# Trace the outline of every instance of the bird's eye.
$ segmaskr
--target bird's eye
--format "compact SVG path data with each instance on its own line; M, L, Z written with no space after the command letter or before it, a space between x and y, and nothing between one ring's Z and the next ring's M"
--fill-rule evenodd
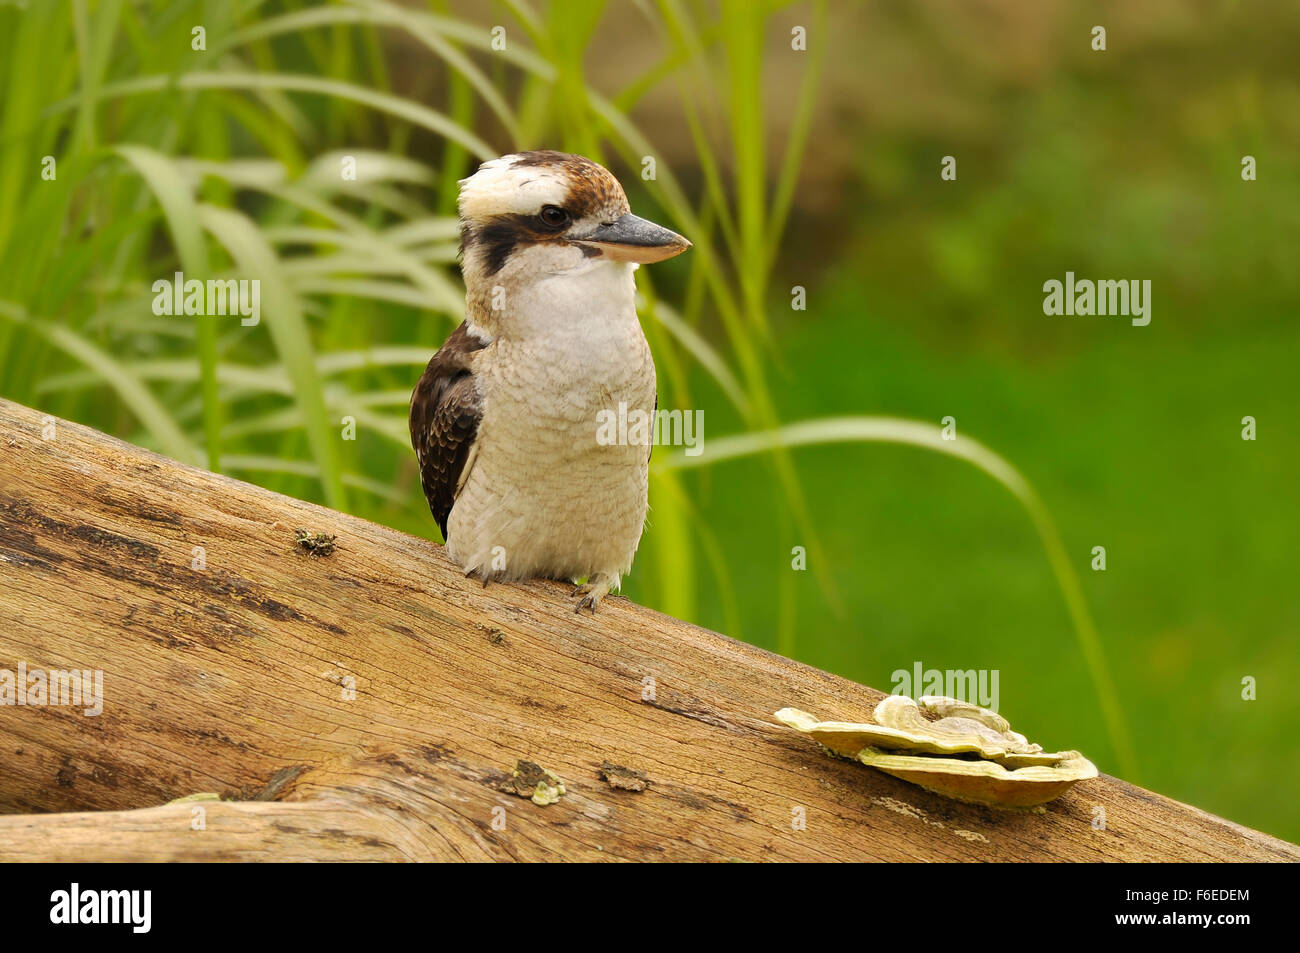
M547 205L542 208L540 212L540 217L543 223L548 226L554 228L558 228L567 224L569 220L569 215L563 208L553 205Z

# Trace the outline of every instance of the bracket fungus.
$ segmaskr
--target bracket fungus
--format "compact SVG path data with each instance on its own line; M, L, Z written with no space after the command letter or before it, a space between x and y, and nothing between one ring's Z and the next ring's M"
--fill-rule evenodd
M1003 717L987 709L944 696L923 696L919 701L893 694L880 702L873 713L875 723L821 722L799 709L784 708L774 714L780 722L813 738L835 755L855 760L936 793L958 800L1004 808L1034 808L1060 796L1077 781L1097 776L1097 768L1077 751L1046 752L1013 730Z

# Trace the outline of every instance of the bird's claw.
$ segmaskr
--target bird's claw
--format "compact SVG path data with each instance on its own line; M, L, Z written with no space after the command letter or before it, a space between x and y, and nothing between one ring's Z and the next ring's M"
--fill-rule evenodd
M588 583L575 587L571 595L583 597L577 601L574 612L579 613L585 608L594 615L596 608L602 600L610 591L614 584L610 576L602 573L592 576Z

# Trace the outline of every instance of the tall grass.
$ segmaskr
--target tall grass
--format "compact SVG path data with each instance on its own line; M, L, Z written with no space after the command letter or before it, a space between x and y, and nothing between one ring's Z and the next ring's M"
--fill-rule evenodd
M77 2L0 9L0 63L8 63L0 122L0 378L5 396L92 424L176 457L400 526L430 528L406 437L405 404L417 370L462 315L456 268L455 182L482 158L521 148L560 147L634 171L657 156L657 177L643 188L669 222L692 239L680 310L659 299L652 278L642 271L643 311L663 381L662 406L690 406L690 371L705 371L732 406L744 432L706 443L704 456L663 455L653 471L653 602L665 611L690 618L706 568L729 601L728 569L712 531L693 518L685 471L738 455L758 454L770 471L777 532L808 540L814 568L825 564L791 451L806 442L850 440L914 443L976 464L1016 495L1040 533L1073 619L1120 765L1132 777L1136 765L1096 632L1045 506L1014 468L971 441L939 442L932 426L890 419L843 419L784 426L772 398L771 286L818 96L827 19L825 2L812 3L797 106L778 166L767 168L764 99L768 37L790 30L785 4L724 0L718 8L671 0L640 6L663 56L613 96L595 90L584 74L584 53L607 13L601 0L574 0L537 9L521 0L506 3L507 48L495 49L487 26L450 17L436 1L425 11L383 0L330 3ZM177 320L153 315L151 283L177 270L191 277L257 277L263 285L263 328L247 329L228 319ZM632 116L643 96L665 85L676 89L704 187L694 199ZM395 92L387 55L394 42L418 48L437 80L417 92ZM782 579L777 647L798 655L796 592L789 572ZM343 155L357 158L357 182L338 175ZM207 27L207 50L191 49L193 25ZM57 179L41 179L42 157L57 159ZM340 440L344 417L356 421L357 440ZM829 575L819 576L824 599L838 603Z

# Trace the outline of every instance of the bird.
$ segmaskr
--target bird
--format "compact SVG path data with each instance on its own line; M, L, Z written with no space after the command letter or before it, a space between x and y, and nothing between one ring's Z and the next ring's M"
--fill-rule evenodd
M630 570L647 520L650 444L600 438L602 414L639 411L652 419L657 410L655 365L635 308L635 269L685 252L692 244L678 233L632 214L624 189L612 173L587 157L539 149L491 158L459 183L458 207L467 316L429 361L410 398L409 425L424 494L445 541L446 554L467 574L484 582L550 578L574 582L575 611L592 612Z

